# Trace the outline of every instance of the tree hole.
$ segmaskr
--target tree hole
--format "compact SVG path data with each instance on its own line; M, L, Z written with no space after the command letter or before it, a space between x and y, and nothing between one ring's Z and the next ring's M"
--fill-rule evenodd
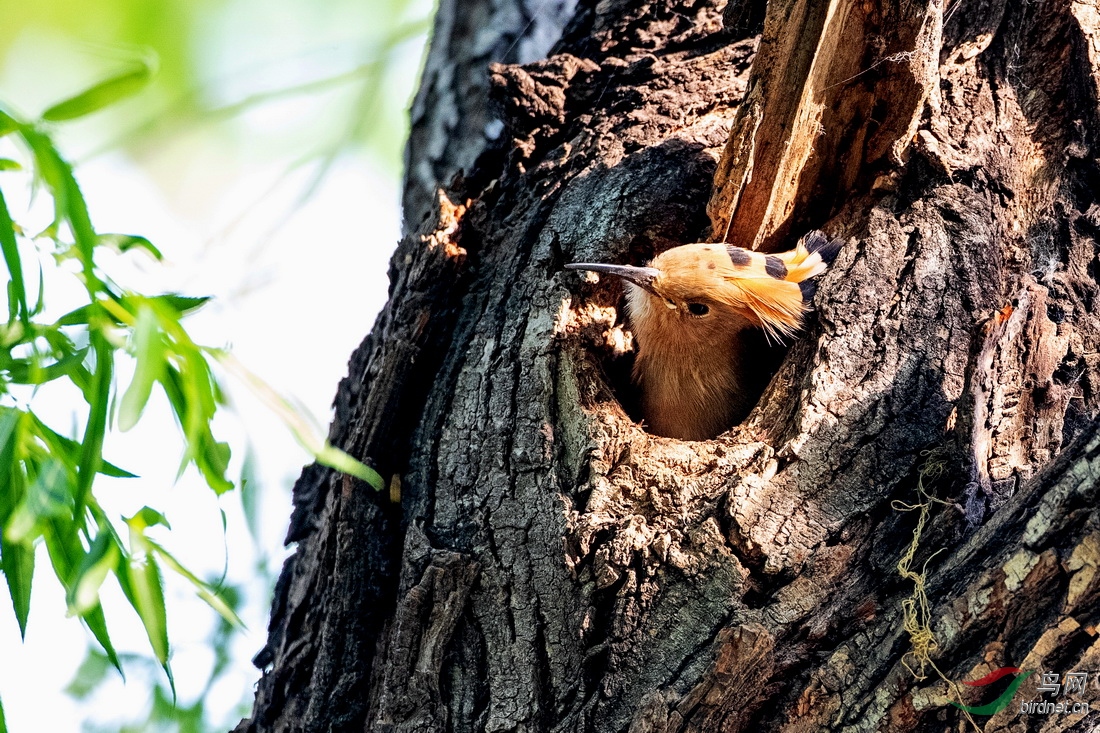
M633 373L639 346L630 324L623 285L613 276L601 275L598 283L586 286L585 303L604 308L615 308L615 323L609 328L602 326L599 337L586 339L601 370L603 381L627 417L647 432L652 432L645 423L642 405L642 395ZM775 343L769 340L762 330L750 329L741 333L742 351L746 355L741 375L745 398L744 406L722 430L723 432L741 423L756 405L769 383L778 371L792 343Z

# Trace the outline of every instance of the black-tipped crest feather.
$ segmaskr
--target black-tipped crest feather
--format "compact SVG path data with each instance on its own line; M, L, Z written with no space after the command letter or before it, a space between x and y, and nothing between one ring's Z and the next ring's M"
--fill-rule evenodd
M811 253L818 253L824 263L830 264L836 259L843 245L842 239L829 239L821 230L813 230L805 235L802 242L806 249Z

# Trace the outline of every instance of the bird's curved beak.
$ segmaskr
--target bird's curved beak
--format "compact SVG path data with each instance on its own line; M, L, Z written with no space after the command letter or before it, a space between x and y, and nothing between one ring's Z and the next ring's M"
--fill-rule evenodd
M612 275L622 278L642 288L656 296L660 297L655 290L654 282L660 274L660 270L652 267L642 267L597 263L570 263L565 265L565 269L583 270Z

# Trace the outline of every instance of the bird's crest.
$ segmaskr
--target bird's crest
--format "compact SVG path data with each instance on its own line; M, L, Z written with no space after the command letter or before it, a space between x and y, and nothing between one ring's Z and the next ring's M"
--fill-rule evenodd
M842 244L840 240L830 240L818 230L806 235L792 251L776 254L766 254L717 243L703 243L683 245L666 251L653 260L648 267L601 266L600 270L623 277L664 301L669 308L715 303L725 305L765 331L769 338L778 339L791 336L800 328L802 317L814 295L815 287L812 278L820 275L835 258ZM580 269L594 269L589 265L579 265Z
M801 325L801 320L816 292L816 283L813 279L824 272L835 259L842 245L840 239L830 240L821 232L815 230L804 236L795 249L781 253L768 255L730 246L725 247L731 260L745 263L725 276L725 286L717 289L717 293L727 293L733 307L741 304L751 312L769 337L776 339L793 335Z

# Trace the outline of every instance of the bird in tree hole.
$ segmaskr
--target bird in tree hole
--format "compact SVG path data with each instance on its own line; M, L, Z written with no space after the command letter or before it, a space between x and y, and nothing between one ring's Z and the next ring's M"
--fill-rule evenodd
M633 376L641 391L642 414L650 433L685 440L707 440L721 433L748 414L756 397L745 381L755 354L745 352L743 336L748 329L761 328L771 341L796 334L816 289L814 279L834 260L842 244L815 230L805 235L793 251L767 255L720 243L685 244L665 251L643 267L595 263L570 263L567 268L614 275L626 281L627 311L638 347Z

